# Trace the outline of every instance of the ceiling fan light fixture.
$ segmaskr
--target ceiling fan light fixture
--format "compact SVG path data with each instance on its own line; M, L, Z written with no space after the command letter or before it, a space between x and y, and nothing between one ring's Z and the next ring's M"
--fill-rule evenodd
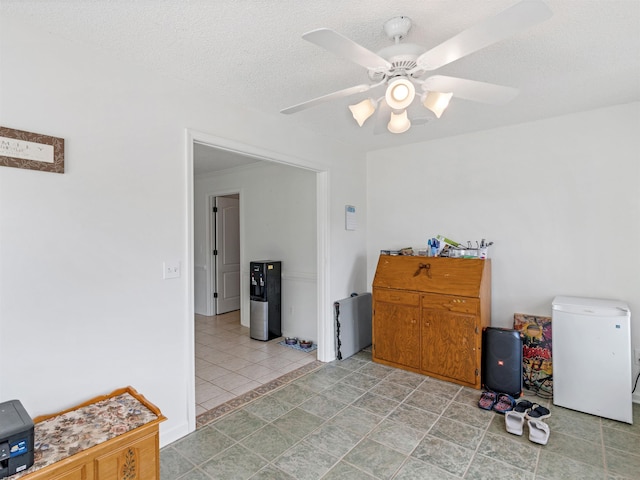
M397 134L406 132L411 126L411 123L407 115L407 111L403 110L402 112L397 114L392 112L391 111L390 120L386 128L392 133L397 133Z
M453 94L452 92L447 93L443 93L439 92L430 91L423 94L421 100L424 106L435 114L437 118L440 118L444 111L448 106Z
M377 107L377 102L370 98L368 98L358 103L353 105L349 105L349 108L354 118L360 127L364 124L367 119L374 113Z
M401 110L407 108L413 101L415 97L415 88L412 82L407 77L400 77L390 82L385 93L385 100L390 107L395 110Z

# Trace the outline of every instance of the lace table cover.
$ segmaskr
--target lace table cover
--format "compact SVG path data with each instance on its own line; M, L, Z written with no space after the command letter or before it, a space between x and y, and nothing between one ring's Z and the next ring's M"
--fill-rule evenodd
M13 475L7 478L12 480L45 467L49 465L144 425L159 418L138 400L128 393L124 393L36 423L34 427L34 465L25 471Z

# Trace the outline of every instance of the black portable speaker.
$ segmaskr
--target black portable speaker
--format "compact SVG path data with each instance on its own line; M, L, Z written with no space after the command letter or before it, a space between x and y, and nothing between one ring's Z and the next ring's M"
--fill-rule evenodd
M519 331L515 330L492 327L488 327L483 330L482 371L482 383L485 389L500 393L506 393L516 398L520 396L522 391L523 345L523 341Z

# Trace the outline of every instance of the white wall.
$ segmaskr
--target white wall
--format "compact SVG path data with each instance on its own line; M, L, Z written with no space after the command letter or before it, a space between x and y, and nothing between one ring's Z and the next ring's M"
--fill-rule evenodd
M241 247L241 290L244 294L241 310L249 312L249 261L270 259L282 261L282 335L317 340L317 317L316 180L316 172L275 163L262 162L217 173L195 177L194 196L195 243L194 260L197 269L207 264L208 240L206 229L208 212L208 198L221 193L240 192L241 214L241 233L244 243Z
M161 425L161 444L167 444L193 428L192 331L192 302L185 268L180 279L162 280L162 261L177 259L189 267L189 173L185 153L185 127L287 156L290 161L326 171L329 187L328 204L322 207L331 228L322 242L341 254L323 265L329 276L323 288L330 299L344 297L366 279L364 229L349 237L340 227L345 203L359 205L365 214L364 156L293 126L283 130L277 114L267 117L243 110L210 93L138 68L86 45L52 35L29 24L29 20L4 14L0 19L0 125L65 138L66 171L63 175L0 167L0 360L5 367L0 372L0 400L19 398L32 416L58 411L125 385L132 385L157 405L169 419ZM325 306L324 322L332 326L331 305Z
M629 303L632 313L632 346L640 346L640 230L640 104L634 103L598 110L371 153L368 157L368 284L372 281L380 249L424 246L428 238L440 234L459 241L486 239L496 242L489 250L492 257L492 325L502 327L511 327L514 313L550 315L553 296L560 295L621 299Z

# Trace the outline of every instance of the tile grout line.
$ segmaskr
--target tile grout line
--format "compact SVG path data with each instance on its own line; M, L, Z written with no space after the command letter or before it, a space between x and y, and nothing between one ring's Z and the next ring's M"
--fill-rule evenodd
M354 373L359 373L362 375L368 376L379 380L379 382L375 385L365 390L363 394L349 404L345 404L345 406L333 415L331 418L335 418L339 413L345 410L350 407L352 407L367 413L376 414L365 409L354 405L353 404L356 400L361 398L367 393L371 393L373 396L378 394L371 392L373 388L386 378L386 377L379 379L376 377L363 372L359 372L360 369L366 365L364 363L355 370L345 369L344 370L349 372L345 377ZM359 466L349 462L345 458L346 456L365 440L366 440L371 432L364 435L346 452L342 455L337 457L337 460L325 474L323 474L321 478L325 476L342 461L359 471L360 471L368 475L369 473L363 470ZM304 442L306 438L321 429L326 422L324 422L315 429L304 436L298 442L292 446L269 463L273 468L279 468L273 463L284 455L287 451ZM314 392L314 396L321 395L323 391L324 391L338 383L338 381L318 392ZM373 430L379 425L386 419L387 419L391 412L381 418L383 419L371 430ZM401 468L409 457L409 454L405 454L402 452L398 452L406 457L402 463L399 468ZM329 455L334 456L331 452L321 449L322 450ZM293 408L297 408L307 400L305 400ZM392 477L397 474L398 470L396 470L392 475ZM418 388L416 387L410 392L412 393ZM390 398L383 395L378 395L385 398ZM343 368L338 365L337 366L339 368ZM406 399L410 394L407 394ZM387 445L381 444L385 447ZM392 411L396 409L394 408Z
M395 478L399 473L407 464L409 460L413 458L412 454L420 444L427 436L429 432L433 426L437 422L437 418L432 425L422 435L416 444L412 449L406 456L404 460L392 475L391 478ZM429 377L428 376L420 382L413 390L410 394L405 397L400 404L403 404L405 400L418 390L420 386L421 386L426 382ZM390 411L389 415L392 413Z
M608 478L608 467L607 462L606 449L604 439L604 427L601 419L598 420L599 426L600 439L602 450L602 456L604 471L605 478Z
M323 422L322 424L298 440L284 451L275 457L273 460L269 460L256 452L253 452L268 463L261 468L258 472L254 473L251 478L255 477L259 472L263 470L268 466L269 466L279 471L283 471L274 463L279 459L288 451L303 443L308 436L318 431L327 422ZM325 474L323 474L321 478L331 471L355 446L346 453L338 458L338 459ZM282 386L282 388L307 375L311 374L318 369L306 373L297 378L293 379L287 384ZM308 400L306 399L296 404L291 404L293 407L290 411L298 408ZM331 418L337 417L336 416L347 408L352 404L345 404L345 406L333 415ZM313 389L313 396L317 396L330 387L328 387L318 392ZM272 420L258 430L265 428L268 425L272 425L273 427L278 429L278 427L274 426ZM360 471L363 471L361 469L347 462L347 463ZM347 376L355 371L344 369L349 372L346 376ZM329 455L334 456L332 453L322 450ZM363 437L356 445L365 438ZM267 393L272 393L279 389L273 391ZM236 443L240 444L240 440ZM334 382L332 385L339 382ZM309 414L313 415L315 414L311 413Z
M477 445L473 451L473 455L471 457L470 461L461 477L464 478L467 474L478 454L481 445L486 436L491 425L495 418L491 418L482 432L483 432L479 440ZM461 388L458 393L463 390Z
M396 406L382 418L382 420L356 443L339 461L340 461L359 445L366 439L368 438L372 431L379 426L383 422L388 419L392 412L396 410L397 406ZM406 463L410 456L411 452L409 454L405 454L402 452L397 452L406 455L404 459L396 470L392 473L390 478L394 478ZM378 395L370 391L381 382L385 380L393 372L391 371L377 383L365 391L365 394L370 393L373 395ZM412 391L403 398L403 400L398 402L398 405L402 404L407 398L417 390L418 386L420 385L426 380L423 380L419 385L415 387L414 387ZM347 464L368 475L368 473L357 466L345 460ZM378 396L396 401L397 400L383 395ZM354 406L354 408L358 408L362 410L360 407ZM363 395L357 398L362 398L364 394ZM371 412L370 413L375 415L375 413ZM424 434L423 436L420 441L424 438ZM396 452L398 450L392 449ZM360 367L361 369L364 365ZM382 444L380 445L387 446ZM365 375L367 374L361 373Z
M198 415L196 419L196 430L205 426L245 406L269 393L274 392L307 374L311 373L321 368L323 364L317 360L312 361L312 362L251 390L209 410ZM283 379L291 376L294 378L289 378Z
M453 401L453 398L462 390L462 386L452 397L446 405L433 423L424 433L416 444L411 451L407 454L405 459L395 472L393 474L391 478L394 478L402 469L408 463L409 459L415 458L415 460L423 462L422 461L412 456L413 453L418 447L425 439L430 433L432 429L442 417L447 408L450 406ZM426 377L420 384L416 386L411 394L418 391L419 387L423 385L428 382L428 379L433 377L426 376ZM451 473L438 466L432 464L434 467L446 472ZM409 394L405 399L409 397ZM404 399L402 403L400 404L404 403Z
M359 439L346 453L339 457L337 462L331 467L333 468L343 460L348 465L368 475L370 474L358 466L351 463L344 458L366 440L368 439L375 442L375 440L369 439L369 436L373 430L379 426L384 420L388 419L389 415L398 407L394 407L391 411L384 416L379 416L382 420L377 424L368 432ZM386 376L379 379L376 377L363 372L358 371L367 364L363 364L357 369L349 373L358 373L380 380L375 385L365 390L363 394L349 404L348 404L340 411L343 411L349 407L352 407L367 413L377 415L376 413L355 405L354 402L363 397L368 393L392 400L397 401L396 399L373 393L371 390L381 382L385 380L392 372L390 371ZM394 471L390 478L394 477L406 462L410 455L399 451L397 452L405 456L405 458L396 471ZM403 400L398 402L399 405L414 392L418 389L415 387L410 393L405 396ZM326 475L325 473L320 479L324 478ZM389 446L396 452L396 450ZM330 469L327 474L332 470Z

